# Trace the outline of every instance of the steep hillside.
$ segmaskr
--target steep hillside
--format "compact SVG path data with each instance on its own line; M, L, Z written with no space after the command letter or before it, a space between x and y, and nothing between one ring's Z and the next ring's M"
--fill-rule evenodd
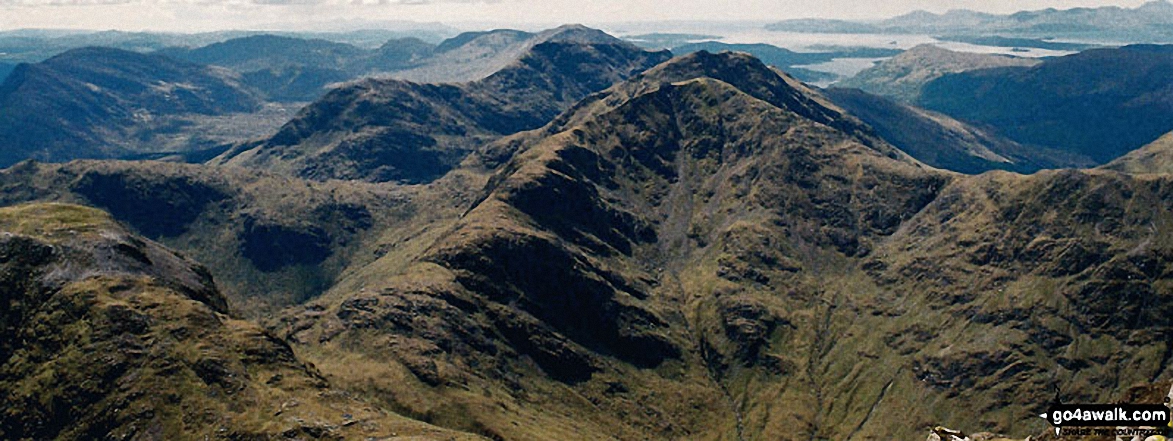
M998 55L957 52L931 45L926 44L917 46L899 55L880 62L848 79L834 83L837 88L854 88L909 104L917 103L920 97L922 88L928 83L947 74L998 67L1016 66L1023 67L1039 64L1037 60Z
M667 52L646 52L617 40L610 43L567 43L550 41L535 46L508 67L480 81L461 85L421 84L395 80L366 80L335 90L304 110L270 139L257 143L242 145L217 159L214 163L267 169L314 179L356 179L374 181L427 182L436 179L458 164L471 150L501 136L539 127L586 95L631 76L668 58Z
M299 344L328 377L355 390L376 390L410 415L465 416L489 434L507 439L640 437L710 439L807 437L864 419L865 404L845 415L823 416L829 404L813 386L829 379L818 372L824 296L819 279L845 269L851 256L866 255L899 225L901 213L915 213L948 181L869 135L856 123L747 55L701 53L663 64L630 81L598 94L543 129L502 140L472 162L489 165L511 156L486 181L484 194L465 209L449 209L426 234L395 233L396 252L352 273L323 298L273 324Z
M873 127L879 136L915 158L935 167L971 174L975 174L991 170L1006 170L1028 173L1047 168L1086 167L1095 164L1091 159L1057 150L1026 146L1000 136L991 130L982 129L941 114L894 101L856 89L829 88L822 92L835 103Z
M226 315L225 302L203 267L182 256L127 232L98 210L65 204L37 204L0 208L0 293L0 384L0 437L7 439L366 439L399 435L435 439L476 439L395 415L333 389L312 366L298 360L289 345L255 325Z
M1089 157L1099 163L1104 163L1149 143L1173 129L1173 46L1138 45L1114 49L1096 49L1069 56L1051 59L1031 68L1006 68L981 70L945 76L925 85L919 102L923 107L996 130L1002 135L1021 143L1058 149Z
M1169 209L1173 186L1167 178L1139 178L1108 172L1044 172L1029 177L995 172L968 178L923 167L811 93L745 55L699 53L670 61L584 101L545 127L496 141L431 188L485 187L473 201L434 204L427 214L390 229L379 239L393 251L349 273L326 295L270 323L339 385L358 393L376 391L388 406L453 427L507 439L595 438L786 439L912 439L937 423L1024 436L1048 429L1036 416L1059 388L1065 401L1110 402L1138 385L1168 380L1169 327L1159 300L1170 294Z
M24 159L62 161L77 158L109 158L138 153L197 148L216 139L216 133L190 132L201 118L259 110L261 102L252 90L240 84L240 79L224 71L176 61L163 57L111 49L89 48L70 51L40 63L19 65L0 86L0 166L7 166Z
M376 252L363 238L389 224L397 223L415 208L408 204L414 194L397 188L340 182L318 183L250 171L156 162L77 161L65 164L24 163L0 172L0 205L36 200L78 203L102 208L142 235L182 251L206 264L216 276L234 313L252 317L268 314L280 307L304 301L325 291L351 262L369 261Z
M833 358L858 359L862 345L875 359L859 370L860 382L886 370L893 383L872 417L877 424L860 432L871 433L886 421L990 429L1019 436L1041 433L1047 427L1035 417L1059 392L1063 403L1116 403L1137 387L1156 387L1166 391L1173 374L1168 367L1170 322L1166 318L1173 277L1173 244L1167 239L1173 224L1168 207L1173 198L1173 181L1167 177L1135 177L1109 171L1045 171L1029 176L995 172L956 181L858 267L868 275L856 281L861 287L846 294L857 306L841 311L838 323L850 323Z

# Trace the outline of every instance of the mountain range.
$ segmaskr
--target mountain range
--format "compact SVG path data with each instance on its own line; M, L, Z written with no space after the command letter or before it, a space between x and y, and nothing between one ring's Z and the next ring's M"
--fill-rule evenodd
M215 159L214 163L272 170L315 179L353 179L380 181L426 182L438 178L457 165L470 152L493 139L539 127L587 95L607 87L669 58L669 52L647 52L598 31L566 26L544 34L545 42L525 41L533 46L509 65L484 79L462 84L424 84L398 80L369 79L336 89L304 110L268 140L242 144ZM468 48L468 43L460 42L457 48ZM484 39L484 35L472 37L470 41Z
M205 147L231 138L231 134L197 129L210 118L234 114L249 114L262 110L263 100L256 91L242 84L240 77L226 70L176 61L165 57L107 48L86 48L72 50L40 63L18 65L0 87L0 165L7 166L24 159L58 161L76 158L115 158L133 154Z
M303 39L270 35L256 35L227 41L197 48L170 48L157 52L173 58L190 62L225 67L241 74L244 82L262 91L272 100L298 102L311 101L321 96L329 85L344 82L367 75L405 69L412 66L431 54L435 46L414 38L392 39L377 48L366 50L352 45L317 39Z
M1173 4L1163 0L1155 0L1131 9L1117 6L1107 6L1095 8L1047 9L1002 15L963 10L952 10L942 14L918 11L885 20L873 21L850 21L827 19L799 19L783 21L766 26L766 30L787 32L824 33L910 34L970 37L974 36L1019 37L1041 39L1068 39L1102 41L1145 42L1173 42L1173 34L1169 27L1173 22Z
M933 165L970 173L996 169L1013 170L1027 173L1046 168L1085 167L1103 164L1145 145L1173 129L1173 111L1169 89L1170 45L1134 45L1117 48L1098 48L1063 57L1030 60L994 55L963 54L924 45L882 62L850 79L835 83L834 88L860 88L864 93L830 89L828 94L904 150Z
M588 29L568 27L569 38L535 42L494 74L464 84L427 84L373 78L333 89L269 138L239 144L208 164L97 160L56 164L25 161L0 172L0 283L5 304L0 339L0 438L89 438L518 439L920 439L936 425L1024 437L1054 432L1038 415L1056 399L1073 403L1161 402L1173 373L1170 369L1173 191L1167 136L1101 168L961 174L925 162L961 158L957 168L1032 160L997 129L852 90L819 91L745 53L699 51L681 56L645 51ZM949 73L923 87L922 100L953 75L1042 69L1038 66ZM459 48L488 34L463 36L450 44Z

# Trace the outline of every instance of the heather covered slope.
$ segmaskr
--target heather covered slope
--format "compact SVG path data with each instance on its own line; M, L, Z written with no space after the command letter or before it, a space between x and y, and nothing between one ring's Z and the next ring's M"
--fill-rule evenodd
M404 418L332 389L314 368L298 360L289 346L254 324L226 316L225 300L216 289L206 269L180 255L127 232L100 210L66 204L34 204L0 208L0 284L4 285L0 335L0 437L7 439L278 439L362 439L400 435L432 439L475 438Z
M537 128L587 94L598 91L669 58L667 52L647 52L612 38L601 42L572 40L573 34L590 31L573 28L563 29L532 48L512 64L481 81L465 84L420 84L395 80L366 80L335 90L304 110L270 139L242 145L216 159L214 163L271 170L312 179L350 179L376 181L429 182L456 166L469 152L494 139L520 131Z

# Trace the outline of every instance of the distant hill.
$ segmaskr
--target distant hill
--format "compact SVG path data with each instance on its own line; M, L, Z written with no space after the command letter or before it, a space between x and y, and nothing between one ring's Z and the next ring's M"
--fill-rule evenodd
M1023 145L999 135L995 132L970 125L939 113L929 111L856 89L831 88L822 91L835 103L874 128L879 136L915 158L932 166L974 175L991 170L1007 170L1030 174L1040 169L1091 166L1095 163L1089 158L1061 151Z
M199 64L210 64L245 72L289 65L308 65L328 67L345 66L353 59L365 54L364 50L348 44L337 43L319 39L305 39L272 35L258 35L229 40L193 49L171 48L159 52L170 57Z
M995 67L1018 66L1032 66L1038 64L1038 60L999 55L970 53L953 51L929 44L917 46L889 59L884 60L852 77L835 83L835 87L860 89L870 93L887 97L906 103L916 103L925 84L947 74Z
M357 179L373 181L429 182L456 166L473 149L496 138L539 127L589 93L596 92L669 58L668 52L646 52L618 39L596 37L597 31L574 28L563 28L569 35L546 34L547 41L533 46L507 67L479 81L463 84L422 84L397 80L366 80L334 90L304 110L269 140L242 145L213 162L266 169L316 179ZM455 47L468 49L469 42Z
M1008 37L1080 39L1088 40L1173 42L1173 4L1163 0L1155 0L1131 9L1112 6L1095 8L1049 9L1019 12L1007 15L988 14L966 10L954 10L941 14L919 11L885 20L863 22L815 19L790 20L768 25L768 30L813 33L870 33L960 36L997 36Z
M350 45L367 50L374 49L391 40L410 38L416 38L430 42L437 42L457 33L454 29L439 25L420 24L405 26L392 24L388 27L348 31L316 31L294 32L268 31L244 31L238 30L191 33L64 30L27 29L0 31L0 61L37 63L68 50L94 46L115 48L145 53L180 48L197 48L236 39L262 35L272 35L297 39L322 40Z
M993 130L1020 143L1060 149L1092 158L1098 163L1105 163L1150 142L1173 129L1173 46L1136 45L1115 49L1095 49L1069 56L1049 59L1034 67L1012 67L978 70L944 76L924 85L918 103L922 106Z
M225 67L242 74L244 82L264 92L268 98L280 101L311 101L324 94L327 86L368 75L404 69L431 53L433 46L416 39L404 39L390 40L378 49L366 50L351 45L318 39L307 39L270 35L255 35L226 41L194 49L171 48L158 52L177 59L196 63Z
M15 67L15 64L7 63L0 62L0 83L4 82L3 81L8 75Z
M237 113L250 113L261 109L262 101L257 92L242 84L239 77L227 71L173 60L162 56L105 48L84 48L70 51L40 63L18 65L0 87L0 165L6 166L27 158L51 161L62 161L78 158L113 158L130 154L200 147L214 134L188 131L199 119Z
M390 78L419 82L444 83L456 83L480 80L510 65L536 45L543 43L617 44L622 41L601 31L578 25L566 25L536 33L532 33L513 30L501 30L465 33L440 43L435 49L435 55L422 62L420 66L389 74Z
M480 80L510 65L536 45L549 42L602 43L619 43L617 39L596 30L572 25L535 33L504 29L491 31L463 33L434 45L415 38L392 39L377 48L366 49L319 39L309 39L270 35L257 35L234 39L198 48L169 48L159 53L191 62L226 67L241 74L244 82L264 92L267 98L285 102L301 102L312 101L324 95L330 87L364 77L391 78L423 83L460 83Z

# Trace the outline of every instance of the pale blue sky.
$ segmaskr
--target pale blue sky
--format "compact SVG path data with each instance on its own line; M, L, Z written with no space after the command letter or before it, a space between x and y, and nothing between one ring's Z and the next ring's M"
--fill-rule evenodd
M1054 7L1064 9L1073 7L1115 5L1126 7L1140 6L1145 0L904 0L863 2L846 0L731 0L716 2L709 0L382 0L0 0L0 30L23 28L58 28L197 31L225 29L268 29L300 24L360 20L400 20L449 23L462 28L484 27L486 22L523 28L562 23L580 23L602 27L605 23L621 21L686 20L774 20L792 18L884 18L919 9L942 12L952 9L971 9L999 13Z

